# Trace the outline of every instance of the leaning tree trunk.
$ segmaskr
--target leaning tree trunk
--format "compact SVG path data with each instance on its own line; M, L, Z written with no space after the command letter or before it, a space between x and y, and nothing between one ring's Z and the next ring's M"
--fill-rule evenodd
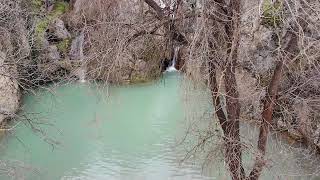
M272 117L275 105L277 100L276 97L278 93L279 88L282 77L282 73L285 63L290 59L294 58L294 54L298 54L296 53L300 51L297 49L298 45L298 38L295 32L288 31L285 37L289 38L288 42L284 46L284 52L281 52L281 56L277 65L274 71L273 76L270 82L264 104L264 108L262 114L262 118L261 122L258 142L258 146L259 156L256 158L254 166L248 178L250 180L258 180L261 174L264 164L265 164L264 157L266 153L267 137L268 139L269 128L272 123L273 118Z
M237 62L238 54L239 42L240 38L239 36L240 10L240 6L241 0L237 1L231 1L229 5L225 4L223 11L228 18L228 22L224 22L225 30L228 39L227 46L227 55L225 59L224 66L224 80L226 95L226 109L227 117L223 112L218 94L218 89L215 74L215 68L213 63L209 63L210 68L210 77L211 89L213 100L215 107L217 116L224 133L225 147L226 148L225 155L225 160L228 165L231 176L233 180L240 180L245 179L245 174L242 163L242 157L240 137L240 124L239 120L240 112L239 93L238 92L235 74L235 66ZM218 3L223 3L219 1Z
M272 122L272 116L276 100L276 95L277 95L280 82L282 74L282 70L285 63L281 60L277 65L274 71L274 73L271 81L269 85L267 94L266 99L264 104L264 108L262 114L262 121L260 127L259 137L258 142L258 149L260 153L258 157L256 158L253 170L251 172L248 179L253 180L257 180L259 177L262 171L264 164L264 157L266 152L267 138L269 131L269 127Z

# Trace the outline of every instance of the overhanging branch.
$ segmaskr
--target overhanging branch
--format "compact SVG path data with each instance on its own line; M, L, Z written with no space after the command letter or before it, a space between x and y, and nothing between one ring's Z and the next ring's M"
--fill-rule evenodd
M164 13L162 9L155 1L151 0L144 0L146 4L148 4L152 9L156 11L158 18L159 19L160 19L164 17Z

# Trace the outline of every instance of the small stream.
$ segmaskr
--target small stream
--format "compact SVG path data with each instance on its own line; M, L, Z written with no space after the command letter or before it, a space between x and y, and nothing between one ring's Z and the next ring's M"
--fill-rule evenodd
M185 118L191 111L186 106L185 91L180 82L185 79L176 72L165 73L163 78L157 81L139 85L129 85L118 87L107 87L85 83L72 84L56 87L51 87L51 91L43 90L34 95L27 95L24 99L23 111L21 115L29 118L35 126L33 130L25 120L2 139L0 146L0 155L1 159L0 170L0 179L56 180L60 179L103 180L193 180L216 179L230 179L224 167L223 156L216 158L216 162L209 163L207 168L203 168L203 159L192 158L183 162L180 161L186 156L186 151L197 138L191 138L190 142L178 146L179 141L184 137L189 121ZM312 179L313 168L306 165L301 168L301 150L291 149L283 145L278 147L277 141L273 139L269 141L270 164L264 172L263 179ZM192 110L199 110L192 119L197 119L208 109L213 109L207 104L201 104L200 98L196 98ZM257 129L250 126L242 126L242 133L252 132L257 133ZM251 161L249 156L244 155L249 166ZM205 95L201 95L202 100L211 99ZM306 176L297 176L303 172Z

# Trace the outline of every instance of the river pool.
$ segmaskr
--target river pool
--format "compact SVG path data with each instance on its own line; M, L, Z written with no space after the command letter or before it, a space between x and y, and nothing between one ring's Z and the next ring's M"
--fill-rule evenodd
M35 94L25 95L23 103L23 109L20 114L21 118L27 118L32 121L33 127L25 120L18 124L15 129L2 138L0 149L1 162L0 169L2 175L0 179L56 180L60 179L137 180L159 180L172 179L177 180L228 179L228 174L224 169L223 156L216 158L216 162L210 163L204 168L203 159L191 158L182 162L188 149L197 138L193 137L188 143L180 143L189 125L186 115L194 114L193 119L201 118L211 106L205 103L201 104L202 100L211 99L205 93L194 98L194 105L188 108L185 93L182 83L183 77L174 72L165 74L160 80L144 84L136 85L114 86L107 87L95 84L83 83L77 83L60 86L53 86L48 90L40 90ZM268 147L276 147L269 151L274 156L268 156L273 163L264 172L263 179L310 179L312 176L296 176L300 171L294 170L299 160L292 160L292 157L297 157L298 153L294 150L285 153L284 147L278 147L274 139ZM245 134L251 126L242 128ZM244 159L250 160L250 156ZM252 128L254 132L257 128Z

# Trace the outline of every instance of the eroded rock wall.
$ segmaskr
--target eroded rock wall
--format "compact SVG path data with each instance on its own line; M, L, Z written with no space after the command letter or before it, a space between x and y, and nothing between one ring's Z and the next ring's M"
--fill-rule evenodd
M4 120L10 118L14 118L15 114L18 110L20 101L20 90L18 84L18 82L15 77L17 73L16 71L16 67L8 62L7 56L4 52L0 51L0 123Z

